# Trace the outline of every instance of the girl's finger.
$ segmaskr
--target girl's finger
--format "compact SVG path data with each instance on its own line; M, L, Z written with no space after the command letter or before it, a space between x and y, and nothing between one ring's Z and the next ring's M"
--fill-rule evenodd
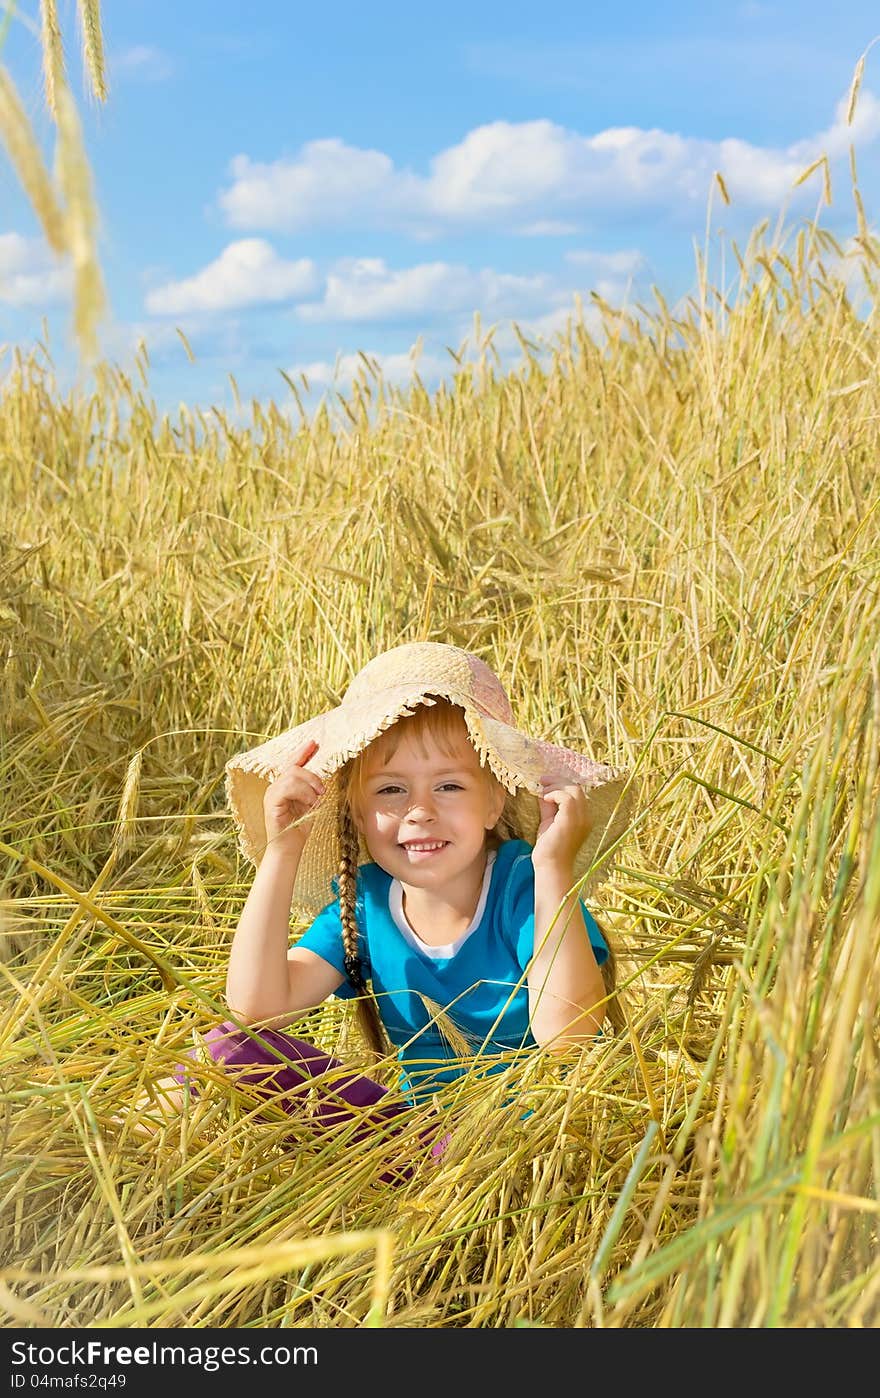
M318 776L303 765L308 759L300 754L296 754L280 768L276 780L292 781L298 782L304 779L308 781Z
M312 738L305 741L295 750L292 761L298 765L312 756L319 746L316 740Z

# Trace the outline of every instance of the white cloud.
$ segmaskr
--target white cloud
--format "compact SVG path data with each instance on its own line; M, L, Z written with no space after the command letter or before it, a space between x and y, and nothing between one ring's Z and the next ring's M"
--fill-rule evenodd
M43 242L13 232L0 235L0 302L17 307L50 305L64 299L69 295L72 282L70 266L56 260Z
M167 283L149 292L145 303L148 311L154 314L181 314L196 311L215 311L296 300L314 293L319 285L315 264L309 259L286 261L279 256L270 244L260 239L244 239L228 245L216 260L188 279Z
M643 254L636 249L625 249L608 253L582 249L574 249L565 254L566 261L577 266L582 266L601 274L607 274L629 276L635 274L644 267L645 261Z
M548 346L566 333L570 322L580 319L589 333L599 342L604 338L605 328L601 313L592 300L584 296L578 309L573 291L559 297L559 304L538 314L512 317L510 321L503 321L495 327L492 342L504 365L512 368L521 357L521 349L511 321L515 321L520 333L531 341ZM615 281L602 281L594 288L609 305L616 308L623 304L627 294L627 286Z
M185 349L177 326L172 321L120 321L110 318L101 328L101 343L104 354L113 361L128 364L143 344L149 355L164 360L170 358L185 358ZM198 333L210 334L212 349L218 349L218 329L215 321L206 317L201 320L189 318L184 331L191 346ZM224 341L229 342L226 334Z
M112 56L109 65L111 77L116 76L135 79L146 82L159 82L167 80L174 73L174 64L171 56L164 51L152 45L141 44L131 46Z
M784 199L804 167L825 151L831 160L845 154L851 141L868 144L880 135L880 104L868 91L862 91L852 127L846 126L844 98L829 129L784 148L758 146L736 138L710 141L655 129L617 126L586 136L545 119L519 123L496 121L471 130L461 142L436 154L426 176L396 167L386 153L350 146L337 139L309 142L295 156L261 164L239 154L231 164L232 184L220 194L220 205L232 226L295 231L309 227L357 223L361 227L392 227L418 234L453 226L498 226L527 233L569 230L573 215L595 215L595 210L633 209L705 203L714 171L720 168L732 197L746 205L761 206Z
M351 211L387 196L392 187L398 191L407 178L397 174L389 157L379 152L352 147L337 139L313 141L303 146L297 159L292 161L283 159L267 164L250 161L246 155L235 156L230 166L234 184L221 194L219 201L231 226L239 228L261 228L291 231L314 222L309 211L319 211L319 222L334 222Z
M521 275L439 261L394 269L381 258L345 258L332 263L323 277L312 261L285 262L262 240L243 240L226 248L219 258L187 280L160 286L146 296L146 309L154 315L185 317L186 328L210 325L217 312L280 302L288 303L303 323L441 324L458 315L472 316L477 310L487 321L542 316L571 305L576 290L596 289L609 300L622 299L643 264L641 254L631 248L612 254L579 249L565 255L571 269L552 274Z
M832 162L849 153L850 145L869 144L880 135L880 103L870 92L861 91L851 126L846 123L848 96L837 104L834 122L816 137L794 143L783 151L768 151L731 138L720 142L718 163L732 199L746 202L769 203L782 198L791 190L793 183L807 167L823 154ZM818 189L821 176L817 171L812 188Z
M397 385L411 381L415 372L426 383L435 383L452 368L451 360L444 360L435 355L415 354L413 349L405 353L385 353L364 350L363 354L372 363L387 383ZM297 364L287 370L292 379L304 374L310 389L349 386L356 376L373 377L364 361L361 353L340 354L334 364L324 360Z
M558 220L539 220L521 226L515 230L520 236L533 237L544 237L569 236L580 232L578 225Z
M399 270L390 269L382 259L344 259L327 276L323 301L298 307L298 314L304 321L387 321L423 318L427 315L480 309L490 314L510 313L513 307L527 307L545 301L552 285L549 278L542 276L525 277L499 273L490 269L474 271L462 266L439 262L422 264Z
M516 124L498 120L471 131L460 144L441 152L432 162L432 173L424 191L431 212L451 220L503 215L538 205L557 196L570 170L572 143L581 139L544 119Z
M837 103L834 122L828 130L813 140L796 144L792 149L810 161L824 151L831 161L849 152L850 144L871 143L880 132L880 101L870 92L863 89L858 96L852 124L847 126L846 115L849 102L849 93Z

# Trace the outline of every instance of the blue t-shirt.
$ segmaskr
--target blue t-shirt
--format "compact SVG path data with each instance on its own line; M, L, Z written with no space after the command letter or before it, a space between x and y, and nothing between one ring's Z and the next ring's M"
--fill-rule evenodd
M373 862L360 866L357 877L356 904L362 975L371 982L382 1020L402 1066L401 1085L414 1101L432 1094L441 1082L449 1082L464 1073L468 1061L445 1067L459 1056L446 1040L421 999L422 994L441 1006L468 1040L481 1070L491 1072L506 1066L504 1051L536 1047L529 1026L526 968L534 952L534 874L531 845L522 840L503 841L496 854L480 922L452 955L437 958L403 935L390 912L391 876ZM321 911L296 944L317 954L344 975L341 925L338 898ZM581 902L584 924L599 965L608 958L608 947L592 915ZM346 979L334 994L347 999L356 993Z

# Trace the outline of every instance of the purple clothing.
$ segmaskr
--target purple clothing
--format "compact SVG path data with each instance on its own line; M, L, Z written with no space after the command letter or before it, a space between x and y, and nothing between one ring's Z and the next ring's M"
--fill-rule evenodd
M262 1043L228 1020L211 1029L202 1038L212 1061L234 1070L235 1081L257 1095L277 1103L291 1115L297 1112L310 1088L318 1086L317 1120L325 1126L337 1125L361 1116L363 1124L352 1134L352 1145L374 1136L376 1128L409 1110L404 1102L382 1103L388 1091L369 1077L357 1075L338 1076L342 1063L307 1042L277 1030L252 1029ZM412 1166L404 1164L390 1169L381 1175L382 1182L398 1183L412 1176ZM450 1138L447 1133L435 1140L431 1149L432 1158L439 1158L445 1150ZM181 1064L173 1074L177 1082L184 1086L188 1077L186 1065ZM330 1083L321 1083L322 1075L333 1073ZM194 1058L197 1051L190 1050L187 1057ZM423 1134L426 1146L431 1133ZM392 1127L389 1136L397 1133Z

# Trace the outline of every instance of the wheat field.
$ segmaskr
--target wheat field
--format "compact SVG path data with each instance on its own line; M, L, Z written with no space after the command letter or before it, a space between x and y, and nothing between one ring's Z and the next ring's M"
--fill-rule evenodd
M391 387L367 357L352 388L309 415L290 394L231 412L157 409L145 349L132 375L102 363L90 388L61 392L45 350L15 354L0 399L2 886L0 893L0 1100L3 1104L0 1305L8 1327L874 1327L880 1313L877 1181L880 1147L876 968L880 938L880 570L876 481L880 415L873 245L863 238L858 265L867 311L834 273L843 252L814 222L772 233L757 227L726 287L700 261L690 302L619 311L596 302L602 332L576 308L566 333L506 368L478 322L446 385ZM223 1012L227 949L252 873L237 851L223 796L223 763L234 752L338 702L352 676L376 651L416 638L454 642L479 652L506 683L519 725L636 773L639 808L592 906L616 939L626 1030L566 1056L532 1054L483 1087L464 1079L440 1102L454 1133L449 1151L394 1187L380 1179L390 1142L365 1146L260 1105L203 1062L200 1094L169 1120L155 1087ZM327 1002L296 1031L358 1063L349 1005ZM425 1119L415 1110L395 1148L413 1152Z

